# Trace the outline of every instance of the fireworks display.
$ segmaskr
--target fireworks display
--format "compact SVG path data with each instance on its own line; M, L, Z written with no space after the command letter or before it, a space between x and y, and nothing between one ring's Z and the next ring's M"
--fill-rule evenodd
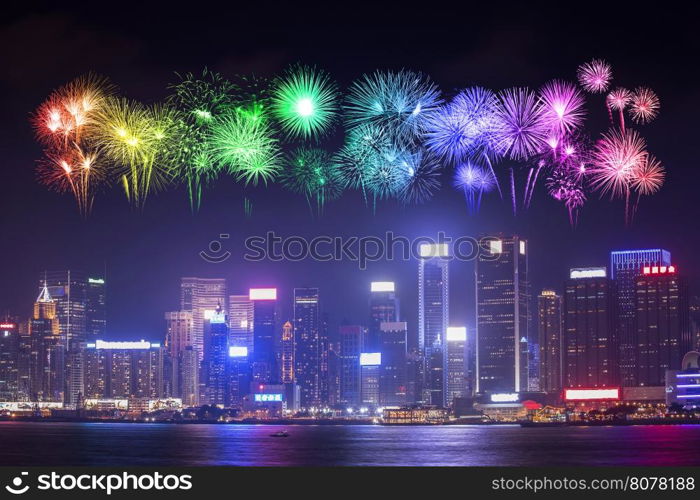
M299 67L289 71L275 83L272 101L272 111L286 134L292 138L318 138L329 131L338 114L337 91L336 85L332 83L329 76L323 72L305 67Z
M460 89L446 98L427 75L409 70L369 72L350 84L341 97L341 89L324 70L297 64L271 80L248 75L228 78L206 69L200 74L179 76L164 104L147 105L119 96L106 80L93 76L81 77L51 93L31 117L45 154L38 164L39 180L55 191L72 193L82 215L88 215L100 186L120 183L133 206L142 208L150 194L174 184L184 185L194 212L201 206L203 188L227 176L249 188L277 181L289 191L303 196L314 214L321 215L326 204L349 190L357 190L374 211L382 199L405 204L426 202L440 189L445 173L452 178L452 185L464 195L469 213L476 215L485 196L494 191L505 199L501 186L507 186L513 213L530 206L536 192L543 191L566 208L571 225L576 226L582 209L592 195L624 201L626 223L631 223L641 198L659 192L667 175L660 161L648 152L645 138L625 124L628 117L635 125L646 125L659 114L660 98L645 86L611 88L612 70L606 61L595 59L576 68L578 85L562 79L551 80L538 90L518 86L500 91L474 86ZM584 92L601 95L611 126L597 138L583 126L587 112ZM248 215L252 206L246 190L242 201ZM323 141L342 145L336 152L323 146Z

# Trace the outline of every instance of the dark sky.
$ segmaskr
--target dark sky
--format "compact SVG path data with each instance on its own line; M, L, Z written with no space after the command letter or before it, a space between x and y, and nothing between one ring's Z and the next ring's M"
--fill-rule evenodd
M407 5L380 13L378 4L344 3L326 13L297 4L287 12L261 1L257 7L224 9L193 5L186 9L137 7L98 12L99 6L79 10L37 9L33 13L5 12L0 29L0 82L3 117L0 127L2 206L0 228L2 236L0 308L26 317L37 292L37 280L42 269L79 268L99 274L106 265L108 285L108 328L110 336L160 338L163 334L162 312L178 307L178 277L188 275L228 278L232 293L257 285L277 285L280 289L284 316L289 316L292 286L319 286L328 312L334 320L365 321L368 283L374 280L396 280L405 318L415 333L417 290L417 262L377 262L362 272L352 263L242 263L243 238L273 230L282 235L380 235L389 230L410 237L435 235L440 229L454 236L514 231L530 240L530 270L534 293L546 286L560 289L570 266L605 265L610 249L662 246L671 250L679 270L697 283L700 267L695 261L698 245L697 161L696 156L700 92L694 72L698 46L693 12L585 5L575 13L552 8L514 9L500 2L478 9L430 3L417 10ZM329 205L323 218L311 218L303 200L276 187L250 191L255 210L251 219L243 216L240 187L225 177L206 193L201 212L191 215L182 187L151 197L143 214L132 211L118 187L101 194L88 221L80 219L71 197L53 193L36 183L34 169L42 151L33 138L28 116L51 90L90 70L109 77L125 96L151 103L164 98L176 72L199 71L205 66L229 76L252 73L269 77L298 61L328 69L343 89L355 78L377 69L413 69L428 73L448 95L456 88L477 84L496 89L518 85L537 87L552 78L574 79L577 64L600 56L612 64L616 84L631 87L648 84L661 96L662 108L658 119L640 129L651 150L668 168L667 183L660 194L642 201L633 227L624 228L622 202L592 199L584 209L577 230L571 230L564 208L546 197L541 184L529 211L514 218L496 195L485 200L480 216L468 217L462 197L448 185L426 205L403 207L393 202L381 203L375 216L355 192ZM452 324L473 323L473 266L461 262L451 268ZM221 265L204 263L198 255L220 232L233 235L226 246L235 256ZM587 129L595 136L607 127L602 98L590 97ZM338 147L340 133L323 144L330 149Z

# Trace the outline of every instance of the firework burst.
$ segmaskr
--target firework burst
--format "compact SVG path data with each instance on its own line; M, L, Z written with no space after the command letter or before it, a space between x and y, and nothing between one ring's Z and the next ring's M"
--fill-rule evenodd
M550 196L556 200L562 202L568 210L569 220L572 227L576 226L580 209L584 205L587 198L584 188L582 178L573 171L564 168L560 168L552 171L551 175L546 179L545 186Z
M467 162L466 164L461 165L456 169L453 181L455 188L462 190L468 207L469 213L474 214L478 212L480 208L483 193L487 193L493 190L496 185L496 180L490 170Z
M331 80L328 74L322 71L303 66L298 66L287 71L285 75L276 81L273 92L272 105L272 112L280 123L281 127L291 139L306 138L313 138L317 139L329 131L337 117L339 108L337 100L338 95L337 86Z
M569 134L582 125L585 115L584 103L585 103L583 96L580 92L574 85L563 81L555 80L546 84L540 91L540 97L542 105L542 115L550 130L559 137L565 134Z
M612 79L612 73L610 65L602 59L595 59L590 62L580 65L577 71L577 75L580 85L587 91L593 93L601 93L607 90Z
M502 91L499 95L499 104L496 111L497 125L494 136L497 149L514 160L522 160L531 157L541 149L546 140L549 129L549 124L545 117L542 104L534 92L524 88L515 88Z
M665 179L665 169L657 159L651 155L646 155L644 159L633 172L631 178L631 187L640 195L651 195L659 191L663 184Z
M412 153L407 152L400 155L396 162L396 166L399 170L402 179L399 197L404 203L423 203L432 197L433 195L440 187L441 166L434 156L422 150L418 150Z
M384 128L394 142L404 145L409 145L415 142L425 130L429 116L436 111L441 102L439 89L423 74L410 71L390 72L378 72L364 76L352 84L345 102L346 123L350 127L366 124L373 124Z
M426 127L425 138L426 146L434 153L453 162L458 162L481 152L493 150L494 136L498 122L496 114L498 101L494 93L489 90L479 87L471 87L457 94L449 103L442 106L428 118Z
M281 168L281 155L277 141L272 135L269 125L263 120L255 120L234 111L216 121L208 138L211 153L216 163L240 180L255 185L261 181L265 184L276 176Z
M623 197L629 192L630 184L634 173L645 162L647 153L645 140L633 130L622 132L615 130L611 130L601 138L595 146L593 153L593 165L590 171L592 186L603 195L609 194L613 197Z
M656 117L660 106L660 102L658 97L651 89L644 87L638 87L634 92L632 96L629 110L633 120L635 123L642 124L648 123Z
M315 148L299 148L291 153L286 160L287 166L281 177L281 183L288 189L296 193L304 195L311 208L311 200L315 201L318 215L322 214L325 203L340 196L342 192L340 173L337 165L330 154L324 150Z
M209 124L212 120L226 111L232 105L232 98L236 88L233 84L218 73L210 71L205 68L200 76L189 73L183 75L175 74L180 78L180 82L168 86L174 92L168 97L168 102L185 115L186 120L191 123L203 125Z

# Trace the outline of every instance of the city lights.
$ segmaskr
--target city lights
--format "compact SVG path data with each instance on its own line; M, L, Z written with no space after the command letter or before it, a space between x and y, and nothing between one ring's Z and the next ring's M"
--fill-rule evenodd
M374 353L360 353L360 366L377 366L381 365L381 353L378 352Z
M235 358L240 358L247 357L248 355L248 348L245 346L230 346L229 349L229 356Z
M620 388L596 389L565 389L564 399L567 401L576 401L599 400L616 400L620 399Z
M395 292L395 282L371 282L371 292Z
M251 288L249 291L249 300L254 301L273 300L277 300L277 288Z
M467 331L466 327L448 327L446 334L446 341L451 342L466 341L467 337Z
M490 397L491 402L498 403L516 402L519 401L519 393L498 393L496 394L492 394Z
M152 345L151 342L145 341L144 340L138 341L110 341L96 340L95 345L95 349L114 349L112 350L121 349L150 349Z
M420 244L419 251L420 257L424 258L445 257L449 257L449 248L447 243L439 243L437 244Z
M570 278L573 279L602 278L604 278L607 276L607 272L606 268L575 268L570 270Z

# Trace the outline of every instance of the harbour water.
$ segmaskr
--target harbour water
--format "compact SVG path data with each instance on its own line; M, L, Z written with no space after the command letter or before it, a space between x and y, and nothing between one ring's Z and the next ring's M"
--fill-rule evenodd
M183 425L172 424L0 422L0 465L173 466L224 465L257 466L574 466L578 465L681 466L700 465L700 425L522 428L516 425L492 426L400 426L396 427L348 425L296 426L195 424ZM274 433L287 429L289 437L272 437Z

